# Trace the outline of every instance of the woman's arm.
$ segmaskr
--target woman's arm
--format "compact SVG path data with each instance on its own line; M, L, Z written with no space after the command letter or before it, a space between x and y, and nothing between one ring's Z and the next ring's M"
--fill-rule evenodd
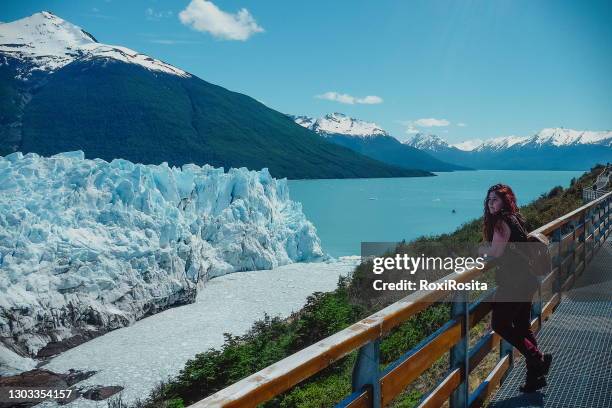
M510 238L511 230L508 224L504 221L499 221L494 228L494 232L491 244L489 255L494 257L498 257L503 255L506 245Z
M507 222L501 220L496 223L494 228L492 240L489 244L488 242L479 247L478 252L479 256L494 257L498 257L503 255L506 245L510 238L511 230Z

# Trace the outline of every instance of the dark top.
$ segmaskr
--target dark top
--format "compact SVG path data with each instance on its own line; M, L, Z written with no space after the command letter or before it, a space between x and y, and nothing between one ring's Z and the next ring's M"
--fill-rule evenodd
M531 271L526 259L522 256L516 254L515 251L521 250L510 244L507 244L496 271L495 276L495 280L498 287L499 299L503 296L505 301L512 301L523 302L530 301L538 286L538 279ZM523 220L516 215L506 213L502 213L501 219L507 223L511 231L509 239L509 243L516 243L527 242L527 232Z
M527 242L527 232L523 221L517 215L505 213L502 213L502 220L506 222L509 226L511 231L509 242Z

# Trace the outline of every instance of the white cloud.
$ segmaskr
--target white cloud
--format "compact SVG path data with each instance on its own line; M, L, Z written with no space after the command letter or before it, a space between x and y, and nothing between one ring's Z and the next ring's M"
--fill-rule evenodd
M412 124L418 127L440 127L449 126L450 122L449 121L445 119L427 118L421 118L423 119L418 119L412 122L414 123Z
M363 98L357 98L357 103L364 104L379 104L383 102L382 98L378 96L367 96Z
M265 30L258 25L253 17L247 9L243 8L234 14L226 12L220 9L213 3L207 0L191 0L188 6L178 14L181 23L201 32L207 32L218 38L228 40L239 40L244 41L254 34L260 32Z
M427 118L423 118L419 119L406 121L396 121L401 125L406 127L405 133L409 134L413 134L418 133L421 131L419 128L442 127L448 126L452 123L445 119Z
M323 99L327 100L334 101L345 104L378 104L383 103L383 99L381 97L373 95L369 95L364 97L357 97L347 94L331 91L323 94L318 95L314 96L319 99Z
M406 131L407 134L414 134L419 133L419 130L413 126L412 125L408 125L410 126L407 126Z
M169 10L165 11L158 11L152 8L147 8L145 11L145 15L148 20L157 21L162 19L163 18L170 17L174 14L173 12Z
M467 124L460 122L456 124L458 127L466 127L467 125Z

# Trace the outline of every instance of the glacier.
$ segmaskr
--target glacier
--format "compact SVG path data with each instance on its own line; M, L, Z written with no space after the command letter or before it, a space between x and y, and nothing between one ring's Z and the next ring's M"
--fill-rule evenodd
M225 169L188 164L178 168L166 165L142 165L119 159L109 162L99 159L85 159L83 152L77 151L44 157L31 153L15 153L0 158L0 335L5 346L23 356L39 357L53 354L48 347L80 337L86 339L111 330L129 325L139 319L176 305L192 303L203 283L214 277L238 271L269 269L296 262L321 260L324 256L315 227L305 217L300 203L291 201L286 180L273 179L267 170Z

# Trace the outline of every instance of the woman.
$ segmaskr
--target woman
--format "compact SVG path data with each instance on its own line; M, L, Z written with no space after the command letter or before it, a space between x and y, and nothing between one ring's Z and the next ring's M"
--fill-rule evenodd
M545 386L546 382L545 376L549 370L552 359L551 354L542 354L538 348L537 341L531 329L531 301L538 286L538 278L531 273L524 256L511 253L516 250L514 246L507 246L508 242L527 242L527 236L524 219L518 209L515 196L509 185L497 184L488 189L484 205L484 217L483 234L484 240L488 245L485 250L486 254L500 259L496 274L497 289L493 304L492 329L517 349L526 358L527 372L526 382L520 389L524 392L533 392Z

